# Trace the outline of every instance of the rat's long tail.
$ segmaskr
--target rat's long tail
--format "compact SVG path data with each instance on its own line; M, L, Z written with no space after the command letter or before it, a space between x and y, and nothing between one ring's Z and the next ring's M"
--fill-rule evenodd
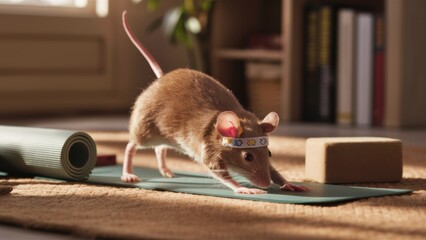
M155 74L157 78L159 78L163 76L163 72L156 60L136 37L133 32L130 28L128 24L127 17L127 11L123 11L122 16L122 21L124 29L127 35L132 42L135 46L145 58L151 67Z

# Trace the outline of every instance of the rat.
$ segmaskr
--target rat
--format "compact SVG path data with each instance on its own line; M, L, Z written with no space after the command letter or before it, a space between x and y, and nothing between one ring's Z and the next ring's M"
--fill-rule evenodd
M263 188L269 187L272 182L278 184L282 190L293 191L307 191L307 188L289 183L270 163L271 153L268 149L268 135L276 129L279 123L279 117L277 113L271 112L261 121L252 113L244 109L230 90L213 78L199 71L187 69L178 69L164 74L156 60L135 36L128 24L126 10L122 15L123 26L127 35L147 61L157 77L137 98L133 106L129 122L129 141L126 147L125 151L121 181L126 182L139 182L140 178L133 173L133 165L132 160L137 150L143 148L154 148L159 170L164 177L174 177L174 173L166 165L166 157L168 148L184 153L205 167L212 177L231 189L236 193L247 194L259 194L268 193ZM256 188L243 186L231 177L230 170L247 178Z

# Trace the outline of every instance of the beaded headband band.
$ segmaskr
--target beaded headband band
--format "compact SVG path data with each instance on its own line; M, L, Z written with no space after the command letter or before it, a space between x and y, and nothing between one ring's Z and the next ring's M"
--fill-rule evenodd
M268 140L267 136L261 136L263 137L245 138L240 138L222 137L222 141L221 142L222 146L224 146L234 148L251 148L264 147L268 146Z

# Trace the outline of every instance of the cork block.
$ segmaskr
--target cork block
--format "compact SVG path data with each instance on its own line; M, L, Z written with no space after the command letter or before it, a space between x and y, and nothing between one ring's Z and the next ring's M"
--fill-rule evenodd
M399 182L402 177L402 145L401 141L397 139L374 137L334 137L332 138L308 138L306 144L306 152L305 173L307 178L322 183L355 183L390 182Z

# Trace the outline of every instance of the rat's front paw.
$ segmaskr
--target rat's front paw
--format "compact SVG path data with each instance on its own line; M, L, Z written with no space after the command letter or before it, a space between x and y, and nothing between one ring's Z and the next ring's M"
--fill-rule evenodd
M140 178L133 174L129 173L126 173L121 176L121 180L124 182L139 182L141 181Z
M174 178L175 176L174 174L170 169L166 168L160 168L159 170L163 177L170 178Z
M303 186L299 186L289 183L288 183L284 184L284 185L280 187L280 189L285 191L289 191L304 192L309 191L309 188Z
M260 189L254 188L238 187L240 188L235 189L234 191L235 193L246 194L264 194L268 192Z

